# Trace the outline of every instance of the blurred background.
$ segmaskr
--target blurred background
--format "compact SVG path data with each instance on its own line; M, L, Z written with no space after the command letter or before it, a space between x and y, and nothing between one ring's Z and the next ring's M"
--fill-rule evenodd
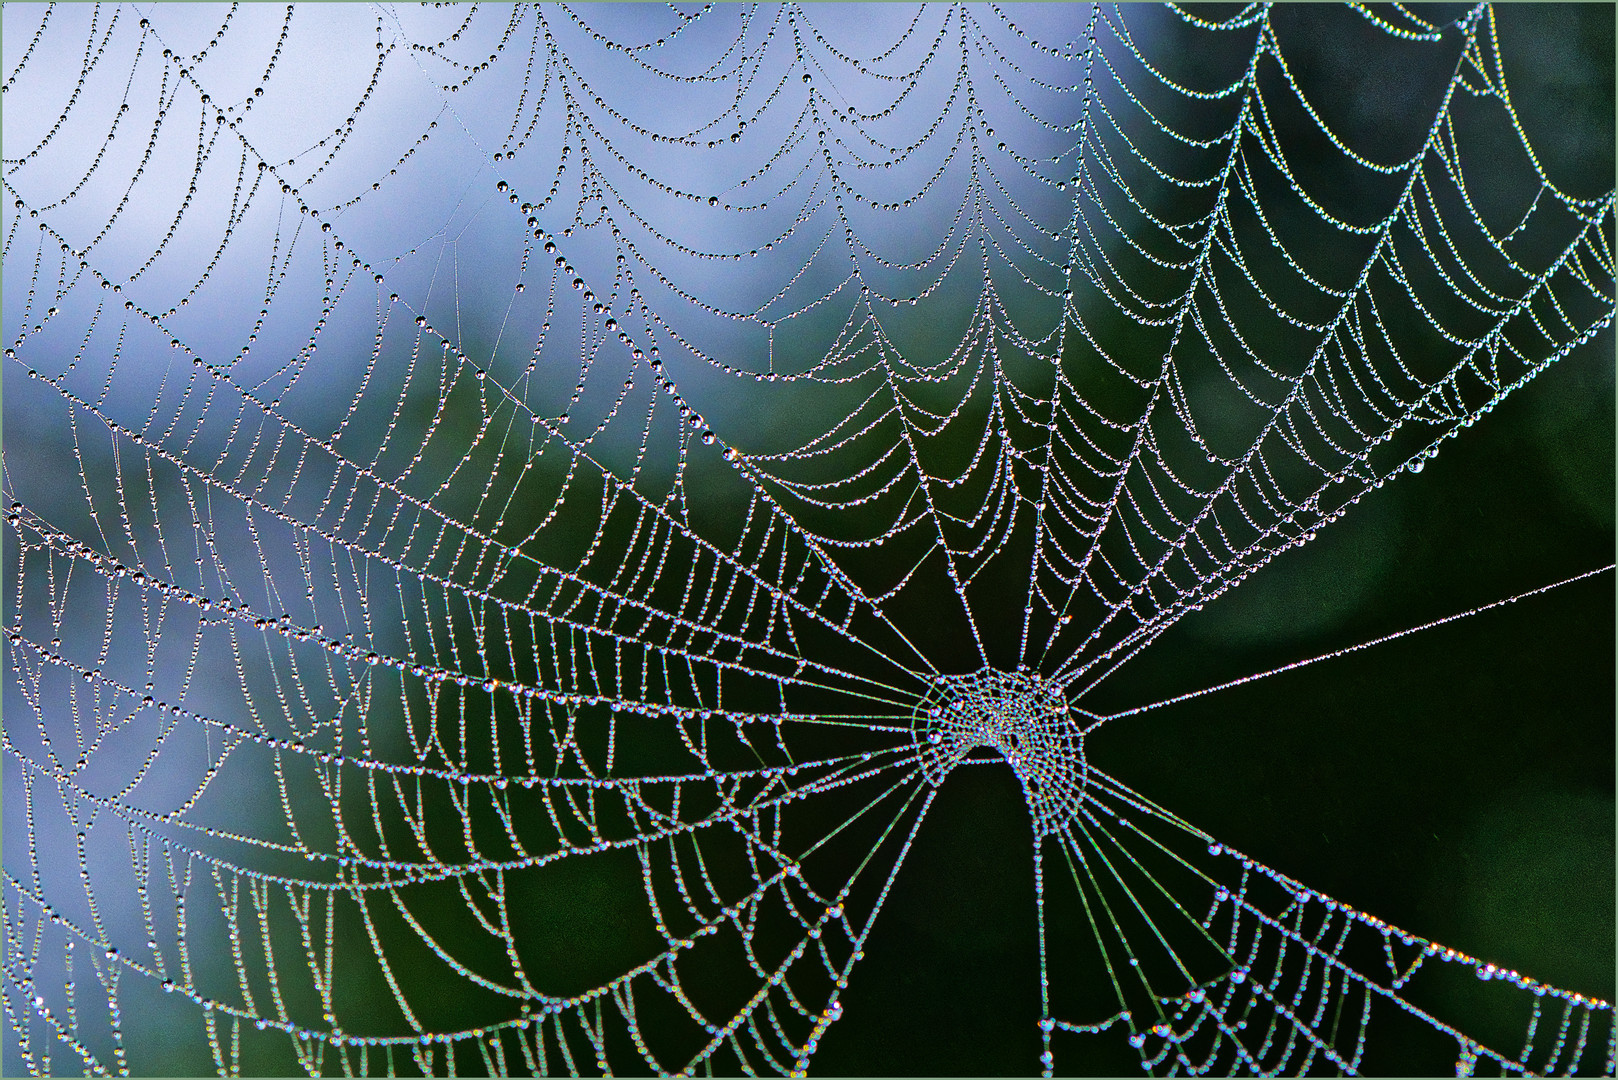
M632 526L602 513L605 474L653 502L673 497L699 533L732 545L753 497L724 454L747 454L794 522L851 543L840 563L942 671L971 671L981 662L938 562L899 588L932 539L887 532L915 496L884 458L897 429L868 403L889 375L947 422L920 452L936 477L966 469L988 428L990 459L1042 438L990 412L988 320L1008 382L1049 395L1051 355L1100 409L1144 408L1053 337L1066 299L1120 365L1155 375L1169 330L1134 326L1073 262L1076 249L1128 259L1117 234L1072 246L1077 173L1104 187L1103 146L1166 220L1188 220L1211 192L1179 192L1126 162L1120 139L1150 137L1115 77L1204 139L1231 125L1230 103L1185 102L1141 77L1125 41L1183 85L1211 90L1240 77L1261 31L1235 7L1195 13L1233 26L1208 32L1161 10L903 8L482 10L365 6L5 6L4 438L7 523L4 845L8 937L6 1074L27 1072L19 1030L40 1041L39 1007L94 1014L89 960L63 960L63 931L22 894L36 885L66 922L166 978L120 975L121 1049L101 1021L85 1045L138 1074L211 1074L217 1048L187 986L234 1001L235 968L268 962L176 949L185 932L137 883L206 875L205 852L269 873L311 872L238 836L335 850L330 791L271 752L168 721L141 694L317 750L404 761L419 753L428 694L365 655L568 690L559 651L496 633L479 649L447 588L526 589L398 508L411 496L471 533L523 541L544 565L572 571L591 544L637 556ZM1611 1000L1614 993L1613 582L1610 571L1395 641L1103 725L1086 741L1087 760L1236 850L1393 924L1560 987ZM1606 567L1613 559L1613 345L1610 327L1571 351L1412 471L1368 492L1351 513L1171 628L1078 702L1104 716L1336 651ZM826 1075L1025 1075L1038 1070L1039 966L1028 814L1010 768L960 768L938 791L812 1063ZM1459 29L1410 43L1350 10L1279 7L1267 29L1295 84L1369 160L1400 161L1422 145L1462 59ZM1612 7L1505 5L1491 14L1515 111L1551 183L1570 199L1610 198L1614 180ZM637 861L614 854L557 862L520 886L519 951L559 996L600 985L656 949ZM1518 258L1544 266L1572 237L1504 126L1462 87L1453 138L1477 215L1525 222ZM1296 104L1271 55L1258 68L1271 131L1301 183L1347 221L1375 221L1402 181L1350 167ZM428 1030L461 1030L515 1015L515 1004L455 976L401 919L378 932ZM392 989L375 973L337 981L334 1003L289 977L284 991L300 1026L405 1034ZM1023 522L970 597L989 652L1016 662L1027 570ZM460 768L516 777L514 719L474 688L428 722L461 728ZM473 968L504 963L449 884L414 891L413 909L446 952ZM1470 979L1435 985L1428 1006L1484 1040L1521 1038L1521 1005ZM1413 1074L1452 1066L1454 1044L1372 1021L1366 1071ZM1356 267L1364 255L1277 194L1272 222L1304 265ZM1082 51L1094 31L1111 73L1095 79L1118 124L1076 150ZM1095 1035L1056 1069L1102 1075L1140 1068L1123 1039ZM301 1071L285 1037L246 1033L244 1073ZM252 627L155 596L135 570L266 620ZM434 788L426 814L452 832L497 826ZM1180 367L1192 401L1217 402L1230 379L1189 354ZM853 795L832 793L802 811L814 836L853 813ZM639 764L649 776L690 764L682 749L646 741ZM1240 409L1200 405L1207 438L1242 435ZM1199 177L1210 156L1158 145L1169 173ZM1476 313L1426 286L1429 315L1462 324ZM307 976L297 924L285 916L283 965ZM823 509L792 487L855 477ZM46 555L39 523L99 556ZM909 657L836 661L889 680ZM781 709L758 687L732 694L730 708ZM1439 27L1472 11L1460 5L1412 8ZM319 641L287 636L314 626L343 645L328 667ZM330 917L339 957L367 928ZM1169 296L1174 275L1145 269L1130 281ZM1390 324L1415 317L1401 295L1378 296ZM195 915L197 940L224 941L219 915ZM1280 328L1252 338L1261 353L1290 346ZM700 691L667 687L660 701L700 706ZM977 472L957 505L990 505ZM807 731L799 754L845 752ZM370 578L358 550L402 566ZM577 480L569 443L601 467ZM828 432L836 453L793 456ZM1226 280L1237 314L1255 293ZM850 733L848 751L894 744ZM207 800L186 801L219 763Z

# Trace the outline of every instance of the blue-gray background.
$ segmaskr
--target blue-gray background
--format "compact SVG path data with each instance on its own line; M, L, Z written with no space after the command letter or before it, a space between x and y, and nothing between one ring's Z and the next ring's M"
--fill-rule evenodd
M1416 932L1559 985L1610 999L1613 991L1613 585L1609 574L1408 638L1105 727L1090 741L1091 760L1193 823L1302 881ZM1613 547L1613 343L1609 332L1554 367L1412 475L1398 477L1310 546L1287 553L1236 592L1186 619L1085 703L1124 708L1308 657L1500 599L1611 562ZM1037 1053L1037 976L1026 818L1010 770L976 768L951 778L910 856L814 1064L822 1073L1028 1073ZM335 219L355 249L393 255L384 286L508 376L525 362L530 327L510 307L518 251L493 182L528 163L497 168L486 159L520 71L450 96L399 62L375 91L362 132L306 192L307 198L382 187ZM1514 100L1551 173L1580 195L1612 188L1612 9L1504 10ZM302 8L264 104L242 125L264 159L312 164L370 78L365 12ZM101 291L81 287L65 299L57 337L42 333L7 364L4 420L7 492L45 516L74 519L77 440L53 391L19 378L23 368L58 369L75 350ZM235 249L253 257L223 261L204 295L169 321L194 354L233 356L260 307L272 249L298 226L286 203L238 224ZM10 154L42 137L70 94L87 32L52 34L5 105L6 170L25 199L50 189L38 163L22 169ZM185 139L162 143L102 255L108 277L132 276L162 239L192 170ZM315 428L337 422L370 353L373 309L349 300L320 338L319 364L287 406ZM130 294L159 298L181 294L208 264L238 185L227 168L199 182L187 229ZM299 347L319 313L320 273L300 265L270 306L275 315L237 374L274 392L284 345ZM757 221L672 199L642 208L655 223L695 247L731 251L760 235ZM109 411L132 424L159 395L161 342L136 339L117 373ZM924 254L951 225L952 197L892 228L873 218L863 238L907 258ZM81 244L110 216L123 190L95 185L43 216ZM752 421L749 397L693 371L690 391L716 432L743 431ZM702 345L748 370L762 369L757 328L692 319ZM147 1072L204 1069L200 1044L130 1027ZM33 267L15 242L5 264L4 320L8 347L37 315L24 316ZM176 51L200 50L220 20L192 7L149 12ZM808 365L829 328L808 317L774 346L782 371ZM692 262L683 284L737 306L748 278ZM711 176L654 155L635 164L701 193L741 166L729 159ZM35 6L7 5L4 50L8 77L40 16ZM890 9L824 16L848 40L892 34ZM129 177L151 118L137 117L115 143L103 175ZM252 82L247 63L209 67L217 100L247 100ZM281 13L252 5L236 16L239 39L273 43ZM6 773L6 867L25 857L13 770ZM1335 43L1298 33L1295 55L1331 70ZM681 129L688 117L656 115L656 96L636 97L637 116L654 128ZM137 36L120 35L102 71L127 76ZM423 143L406 168L395 162L431 122L457 134ZM779 140L751 131L737 152L769 160ZM822 260L798 288L815 297L837 280ZM529 400L562 404L572 382L536 389ZM106 354L91 349L77 376L93 383ZM621 8L602 22L650 20L668 16ZM1045 13L1054 34L1081 15L1076 9ZM419 16L385 10L385 36ZM533 136L537 148L569 139L561 128ZM1366 115L1398 106L1366 92ZM929 328L910 327L910 342L925 350ZM10 236L19 216L8 198L3 225ZM84 147L59 137L53 147L70 156ZM7 682L6 713L25 710ZM588 76L593 58L581 51L570 58ZM594 281L610 272L577 256ZM1097 1070L1130 1067L1099 1055ZM10 1041L4 1071L19 1069Z

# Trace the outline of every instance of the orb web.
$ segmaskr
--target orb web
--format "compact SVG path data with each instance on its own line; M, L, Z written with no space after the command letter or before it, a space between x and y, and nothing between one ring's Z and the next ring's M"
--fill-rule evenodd
M1398 1071L1413 1046L1448 1072L1613 1072L1611 1003L1418 935L1212 837L1190 819L1268 792L1226 780L1209 806L1168 808L1159 754L1102 758L1106 736L1197 699L1402 636L1384 628L1261 675L1091 707L1182 624L1228 609L1316 537L1383 507L1551 368L1601 350L1614 316L1611 161L1562 179L1612 125L1525 90L1576 72L1548 36L1488 7L487 6L4 5L4 736L4 1072L42 1074L803 1074L834 1053L889 926L928 828L975 768L1016 779L1027 815L1026 980L1008 1028L1023 1040L993 1070L1064 1072L1102 1060L1160 1074ZM1425 626L1468 620L1611 570L1608 554L1424 614ZM1428 795L1455 783L1441 751L1412 774ZM865 1053L921 1027L901 1001ZM1414 715L1397 741L1448 722Z

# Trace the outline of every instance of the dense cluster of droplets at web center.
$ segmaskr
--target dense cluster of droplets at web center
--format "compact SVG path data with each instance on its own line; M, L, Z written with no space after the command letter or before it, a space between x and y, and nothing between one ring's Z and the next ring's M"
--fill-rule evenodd
M992 750L1011 766L1021 784L1037 836L1044 837L1070 827L1079 812L1084 792L1083 732L1063 693L1034 675L986 670L966 676L943 676L917 706L915 731L921 768L932 785L942 784L952 769L976 749Z
M1154 1075L1405 1071L1614 1072L1612 1005L1430 940L1315 890L1213 837L1099 766L1094 732L1204 692L1102 712L1084 699L1171 628L1343 517L1613 323L1613 191L1566 187L1526 134L1505 77L1513 41L1491 8L1413 9L868 6L46 6L4 6L4 893L4 1069L42 1074L804 1074L858 1024L859 965L882 938L926 818L970 772L1010 768L1032 824L1024 1068L1052 1075L1124 1059ZM1612 570L1597 565L1498 600L1502 604Z

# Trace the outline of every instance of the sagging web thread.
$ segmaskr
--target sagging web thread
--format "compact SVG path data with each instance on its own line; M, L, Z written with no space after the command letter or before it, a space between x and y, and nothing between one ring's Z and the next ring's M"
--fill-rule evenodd
M15 407L53 416L67 456L36 477L7 445L5 998L15 1052L31 1071L139 1072L160 1015L199 1029L220 1072L806 1071L940 784L963 762L1012 762L1033 813L1044 1073L1082 1064L1086 1039L1125 1039L1153 1073L1359 1071L1373 1014L1405 1017L1453 1044L1460 1071L1614 1071L1611 1006L1442 947L1319 894L1210 837L1085 760L1085 693L1163 633L1426 457L1613 320L1612 200L1565 194L1533 155L1507 93L1491 9L1440 26L1403 7L1359 14L1353 31L1438 70L1428 126L1361 147L1289 65L1282 13L937 7L855 14L808 7L680 10L232 7L212 22L197 9L6 5L6 364ZM1486 1046L1416 1002L1419 985L1457 970L1495 984L1521 1016L1517 1044ZM634 914L596 928L632 959L567 951L587 918L581 896ZM1116 991L1111 1015L1066 1013L1069 987L1105 977ZM1512 169L1522 197L1506 209L1493 193Z

